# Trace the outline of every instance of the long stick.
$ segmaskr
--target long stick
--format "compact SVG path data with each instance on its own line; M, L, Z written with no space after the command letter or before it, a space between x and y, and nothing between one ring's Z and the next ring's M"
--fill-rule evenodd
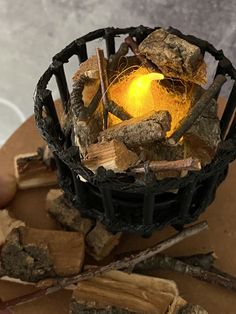
M204 269L198 266L191 265L184 262L175 258L158 254L153 257L152 258L141 263L136 266L135 271L143 271L152 268L158 268L175 271L201 280L209 283L218 285L236 292L236 279L232 276L228 276L224 273L218 273Z
M139 173L143 173L147 170L147 167L154 172L174 170L179 171L185 170L190 171L198 171L201 169L201 165L199 160L198 159L194 159L190 157L185 159L173 161L165 161L167 160L161 161L151 161L147 164L146 168L143 164L131 169L131 172Z
M107 91L108 85L108 81L107 72L105 64L105 59L103 50L99 48L96 49L96 50L98 65L100 80L102 96L103 108L103 125L105 130L107 127L108 109L107 110L109 100L108 99Z
M182 121L179 126L174 132L168 140L168 144L175 145L190 128L199 117L206 108L212 106L215 101L213 98L216 96L222 86L226 81L226 79L224 75L217 75L212 84L204 93L200 98L196 104L192 107L188 114Z
M98 267L84 272L76 276L72 277L68 277L57 280L57 284L49 288L46 288L31 294L27 295L4 302L0 303L0 309L4 309L23 303L28 302L38 297L44 296L54 292L62 289L68 286L93 277L102 275L104 273L113 270L132 268L139 263L140 263L149 258L151 258L157 254L165 250L187 238L197 234L202 231L208 228L208 225L206 221L199 223L185 229L179 233L159 243L152 248L144 250L137 254L131 256L127 258L113 262L105 266Z

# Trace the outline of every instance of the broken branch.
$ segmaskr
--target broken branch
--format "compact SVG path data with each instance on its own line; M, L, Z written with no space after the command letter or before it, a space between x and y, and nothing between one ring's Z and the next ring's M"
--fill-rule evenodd
M153 268L159 268L167 270L175 271L180 273L185 274L190 276L212 284L216 284L217 285L236 292L236 278L229 276L229 277L222 273L218 273L204 269L198 266L191 265L175 258L168 256L158 254L154 256L150 259L146 259L145 261L140 264L136 265L135 270L139 272L142 271Z
M147 167L143 164L131 169L132 172L137 173L144 173L149 169L153 171L153 172L164 171L168 171L172 170L181 171L185 170L188 171L198 171L201 169L201 165L198 159L194 159L190 157L185 159L172 161L165 161L167 160L161 161L151 161L147 163Z
M213 99L217 94L224 83L225 83L226 79L224 75L217 75L215 79L211 85L203 94L198 101L190 110L188 114L182 121L180 124L168 140L169 144L174 146L191 127L199 117L205 109L210 107L215 100L216 99Z

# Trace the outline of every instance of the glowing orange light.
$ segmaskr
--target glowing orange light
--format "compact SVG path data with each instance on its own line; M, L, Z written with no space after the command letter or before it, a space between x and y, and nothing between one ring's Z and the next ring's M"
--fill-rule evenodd
M128 88L127 97L127 103L133 108L132 111L137 113L138 116L143 110L143 106L150 105L152 104L147 104L147 102L153 101L152 96L151 83L156 80L160 80L164 79L164 75L159 73L150 73L146 74L141 74L137 75L137 77L132 80Z

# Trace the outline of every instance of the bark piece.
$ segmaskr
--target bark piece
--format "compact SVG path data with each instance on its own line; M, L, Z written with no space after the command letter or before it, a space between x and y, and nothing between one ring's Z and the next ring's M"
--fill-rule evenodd
M203 165L210 163L215 154L221 139L220 123L219 119L217 115L217 106L216 101L213 101L210 107L206 109L189 130L185 133L184 138L185 145L186 149L186 154L195 158L199 159Z
M0 246L4 244L7 237L13 229L17 228L21 226L25 226L25 224L23 221L12 218L9 214L8 210L4 209L5 210L0 210Z
M185 306L180 309L177 313L178 314L208 314L208 313L205 309L198 305L188 304L185 305Z
M100 222L97 222L96 226L89 232L86 238L86 248L89 254L94 257L97 261L101 260L110 254L113 249L118 245L122 234L121 232L114 234L113 234L107 230L105 226Z
M47 166L42 158L41 154L37 153L29 153L25 154L16 155L14 159L15 175L17 180L18 187L23 190L25 189L42 187L51 186L57 185L58 182L55 170Z
M12 231L3 246L1 253L1 265L5 275L27 281L34 282L44 278L59 276L71 276L77 274L81 271L83 265L85 248L84 245L84 236L78 232L71 232L48 230L43 230L25 227L21 227Z
M167 31L161 28L154 31L148 36L143 40L139 46L139 52L154 63L162 72L165 76L170 77L174 77L192 81L196 80L197 73L200 65L202 64L203 58L200 48L175 35L171 34ZM202 83L206 83L206 73L203 73L202 77L197 79Z
M99 77L98 66L97 59L96 55L93 55L85 61L81 63L78 69L74 75L72 79L74 82L77 81L82 74L90 74L88 73L95 75L95 72L98 79ZM94 72L91 72L92 71Z
M122 142L129 148L135 147L165 138L166 132L170 130L171 122L171 117L168 111L151 111L150 113L141 117L129 119L113 126L101 132L99 136L99 141L105 140L107 141L115 139Z
M216 76L213 82L209 88L204 92L200 98L193 107L189 111L187 116L182 120L176 128L171 136L168 140L169 144L175 145L178 141L179 142L182 137L185 133L189 131L189 130L206 109L215 104L215 100L214 98L220 90L223 85L226 81L226 77L225 76L220 74Z
M61 190L57 189L51 189L48 193L46 199L46 210L64 227L69 230L74 231L78 231L86 235L91 229L94 223L91 219L81 217L79 210L70 205L65 199Z
M150 313L160 314L169 313L168 310L170 306L178 295L178 290L175 283L173 281L152 277L126 273L118 271L112 271L101 277L92 279L79 283L73 294L71 305L71 314L86 313L84 309L94 311L89 313Z
M95 172L98 167L102 166L106 169L114 170L112 171L117 172L122 172L135 165L139 159L137 155L133 152L127 149L127 148L122 142L115 140L107 142L103 142L90 145L87 150L87 154L83 163L87 167L91 170Z

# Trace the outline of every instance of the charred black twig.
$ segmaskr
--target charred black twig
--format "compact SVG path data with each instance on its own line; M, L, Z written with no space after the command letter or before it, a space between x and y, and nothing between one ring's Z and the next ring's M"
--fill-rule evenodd
M213 99L217 94L222 86L226 81L226 79L224 75L217 75L210 87L205 91L198 101L190 110L187 116L185 117L177 128L168 140L169 145L175 145L190 128L206 108L211 106L215 100Z
M122 106L120 106L113 101L109 101L108 106L108 111L117 117L121 120L123 121L126 120L133 118L132 117L129 113L124 110Z

